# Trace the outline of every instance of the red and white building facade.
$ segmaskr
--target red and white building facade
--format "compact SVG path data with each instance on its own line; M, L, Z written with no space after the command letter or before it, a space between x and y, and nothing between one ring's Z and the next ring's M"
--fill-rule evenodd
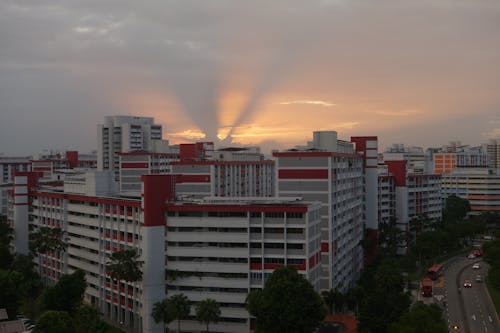
M107 318L134 332L162 332L162 325L155 323L151 316L153 304L175 293L185 293L193 303L193 315L196 302L209 297L215 299L221 304L222 316L218 324L211 326L218 332L249 332L251 328L250 318L245 308L245 299L250 289L262 287L267 277L279 266L294 265L312 284L319 291L321 247L320 204L307 203L296 198L212 198L176 201L174 197L175 175L142 175L141 200L118 196L112 172L93 172L66 178L63 186L49 188L37 183L38 173L29 172L16 174L11 195L9 220L15 230L14 248L19 253L29 253L29 232L43 226L62 228L68 246L65 252L41 254L34 260L42 277L48 283L54 283L63 275L80 268L86 273L87 287L83 300L99 307ZM138 282L113 281L106 271L106 265L112 253L127 248L137 249L142 262L143 280ZM205 327L192 317L182 324L184 329L195 332L203 331Z
M379 223L387 223L391 218L395 218L397 224L401 230L409 232L409 222L414 218L420 216L425 216L430 219L435 220L441 219L442 215L441 184L441 174L430 174L415 172L407 167L408 162L402 155L396 154L392 154L388 159L384 160L385 167L380 171L378 176L379 216Z
M352 142L338 140L336 132L313 132L313 140L307 148L272 153L276 161L276 192L278 196L299 196L308 201L319 201L321 205L321 272L320 289L325 290L335 288L344 291L353 286L357 280L363 267L363 252L360 243L363 238L364 230L364 179L364 169L365 157L371 157L371 153L363 155L357 153Z

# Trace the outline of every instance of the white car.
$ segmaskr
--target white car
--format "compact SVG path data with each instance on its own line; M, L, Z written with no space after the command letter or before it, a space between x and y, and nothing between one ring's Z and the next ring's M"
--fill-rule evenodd
M468 255L467 258L470 259L475 259L476 257L476 255L472 253Z
M465 280L463 286L466 288L471 288L472 286L472 284L470 280Z
M474 269L480 269L480 265L477 263L476 263L471 267Z

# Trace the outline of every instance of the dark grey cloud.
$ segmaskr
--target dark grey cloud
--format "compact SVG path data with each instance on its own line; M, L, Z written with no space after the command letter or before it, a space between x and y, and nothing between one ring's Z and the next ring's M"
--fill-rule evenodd
M219 127L218 110L222 90L228 87L239 89L238 82L245 81L246 102L236 113L232 126L239 127L257 120L257 112L271 95L297 96L292 99L319 98L337 103L331 115L361 123L350 134L373 134L390 143L409 139L404 134L415 130L414 144L419 144L418 128L423 124L475 117L458 135L452 127L425 136L441 143L461 136L463 141L479 142L485 140L481 133L496 133L495 111L499 110L498 79L500 72L500 44L497 39L500 28L500 3L495 0L429 0L415 1L395 0L363 1L359 0L275 1L135 1L20 0L0 2L0 152L11 154L33 153L43 148L66 148L70 146L85 150L95 149L95 126L105 115L128 113L117 100L125 100L132 92L153 90L175 98L182 111L213 140ZM420 110L411 121L400 124L389 117L379 119L379 128L365 119L382 110L393 112L410 109ZM166 132L184 130L165 109Z

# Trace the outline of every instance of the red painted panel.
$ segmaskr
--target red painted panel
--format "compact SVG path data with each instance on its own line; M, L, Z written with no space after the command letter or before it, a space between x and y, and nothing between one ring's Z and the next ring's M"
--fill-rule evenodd
M287 169L282 169L278 171L278 178L281 179L328 179L328 169L314 169L310 170L292 169L293 170Z
M326 242L322 242L321 245L321 252L329 252L329 244Z
M209 183L210 181L210 175L192 175L180 174L182 175L178 175L176 179L176 183Z
M359 155L355 154L340 153L334 152L321 152L313 151L315 152L305 151L294 151L290 152L275 152L273 153L273 157L346 157L361 158Z
M262 270L262 263L250 263L250 270Z
M290 265L293 267L298 270L306 270L307 268L306 269L306 264L302 264L298 265Z
M175 192L174 188L175 182L175 175L143 175L141 179L143 183L143 196L144 226L160 226L166 224L164 206L167 200L171 201L175 199Z
M78 159L79 155L78 151L66 151L66 158L71 168L76 168L78 165Z
M121 163L121 168L126 169L146 169L149 167L148 163L142 162L125 162Z
M399 161L384 161L384 162L388 167L388 171L394 175L395 183L396 186L406 186L406 162L405 160L401 160Z
M284 266L284 264L264 264L264 269L277 269Z

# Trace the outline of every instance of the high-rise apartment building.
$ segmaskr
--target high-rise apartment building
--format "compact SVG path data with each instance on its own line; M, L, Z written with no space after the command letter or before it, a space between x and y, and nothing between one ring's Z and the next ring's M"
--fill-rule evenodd
M409 224L412 219L419 216L424 216L430 219L437 220L441 218L442 211L441 190L441 174L429 174L418 172L408 168L409 163L405 158L405 154L392 154L387 157L392 158L383 161L385 165L379 168L378 182L379 184L379 223L385 223L394 218L399 228L405 232L409 232Z
M39 254L34 261L42 279L53 284L63 275L79 269L86 273L87 288L84 294L84 301L97 306L107 319L119 323L129 332L163 333L163 325L155 323L151 315L153 305L171 295L183 293L191 300L193 314L197 303L206 298L215 299L221 305L221 318L213 327L216 332L239 333L251 332L252 324L245 306L248 293L253 289L263 287L266 280L275 269L287 265L293 265L319 292L321 237L320 203L305 202L297 198L211 198L176 201L173 190L176 175L142 175L141 199L118 196L111 171L96 171L64 179L63 187L37 186L38 173L17 173L15 177L10 199L9 220L15 228L15 251L25 254L29 252L29 232L43 226L62 228L68 248L63 252ZM135 249L140 254L143 276L142 281L132 282L113 280L105 269L111 254L122 249ZM203 332L205 327L192 317L182 322L182 327L189 332Z
M313 132L313 140L307 147L272 153L276 161L276 192L279 197L288 196L301 197L307 201L321 201L321 289L326 290L334 288L345 291L355 283L358 278L363 267L363 252L361 246L364 230L364 158L356 152L353 143L337 139L337 133L333 131Z
M98 170L112 170L115 175L115 179L119 180L119 158L118 153L123 152L150 151L154 140L162 140L162 126L154 123L154 118L150 117L122 116L106 116L103 124L98 125L98 133L97 166Z
M484 145L485 147L488 158L488 163L489 161L488 167L493 169L496 168L500 168L500 139L490 139L488 143Z

